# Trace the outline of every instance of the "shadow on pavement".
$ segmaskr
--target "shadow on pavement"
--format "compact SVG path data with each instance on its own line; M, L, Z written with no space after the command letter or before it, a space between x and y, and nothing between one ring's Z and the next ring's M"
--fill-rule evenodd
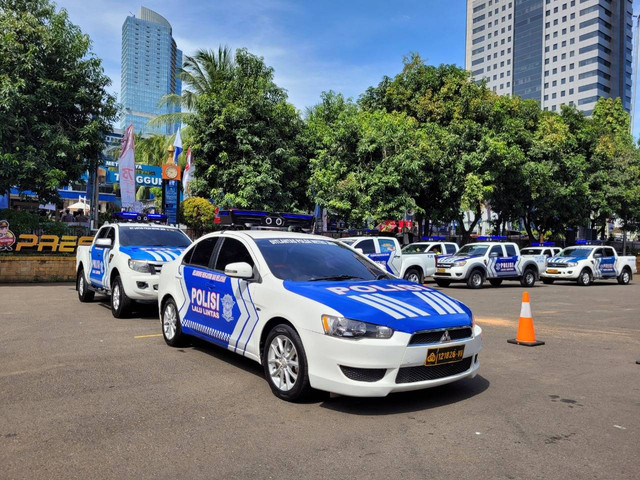
M264 374L262 366L253 360L249 359L229 350L197 338L191 337L186 348L192 348L233 366L241 369L246 372L253 374L264 379Z
M360 415L388 415L426 410L439 407L466 400L482 393L489 388L490 382L479 374L473 379L467 379L438 387L410 392L395 393L383 398L372 398L338 397L322 402L320 407L349 414Z

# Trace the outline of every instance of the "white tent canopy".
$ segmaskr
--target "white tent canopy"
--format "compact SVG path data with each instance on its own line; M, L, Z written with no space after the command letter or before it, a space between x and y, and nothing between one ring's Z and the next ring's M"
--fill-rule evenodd
M90 204L88 203L78 201L78 202L72 204L66 207L67 209L72 210L80 210L84 209L85 210L89 210L90 208Z

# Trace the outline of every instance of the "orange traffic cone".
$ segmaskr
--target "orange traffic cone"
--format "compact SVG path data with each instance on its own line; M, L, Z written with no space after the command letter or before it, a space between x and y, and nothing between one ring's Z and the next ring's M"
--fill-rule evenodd
M533 346L544 345L545 342L540 341L536 341L530 304L529 295L527 291L523 292L522 304L518 328L516 338L507 340L510 343L527 346Z

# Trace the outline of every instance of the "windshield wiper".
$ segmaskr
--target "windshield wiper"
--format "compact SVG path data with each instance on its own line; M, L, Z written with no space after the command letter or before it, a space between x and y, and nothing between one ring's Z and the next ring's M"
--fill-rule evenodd
M364 278L358 276L348 275L333 275L335 276L331 276L317 277L309 279L309 281L323 281L338 280L342 280L359 279L364 280Z

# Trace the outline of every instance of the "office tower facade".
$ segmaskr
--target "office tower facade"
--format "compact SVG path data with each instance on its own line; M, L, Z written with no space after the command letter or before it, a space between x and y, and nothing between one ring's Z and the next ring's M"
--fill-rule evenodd
M121 101L123 108L120 127L124 130L132 122L136 133L174 134L178 125L149 126L148 121L158 115L180 111L180 107L173 105L158 106L163 95L171 93L181 95L181 81L177 73L182 65L182 53L177 47L172 35L172 27L165 18L153 11L141 6L137 16L127 16L122 28L122 40Z
M631 111L632 89L632 0L467 0L466 67L476 80L486 79L488 87L499 94L518 95L526 99L536 99L544 110L560 111L561 104L574 105L586 114L591 114L598 97L620 97L626 110Z

